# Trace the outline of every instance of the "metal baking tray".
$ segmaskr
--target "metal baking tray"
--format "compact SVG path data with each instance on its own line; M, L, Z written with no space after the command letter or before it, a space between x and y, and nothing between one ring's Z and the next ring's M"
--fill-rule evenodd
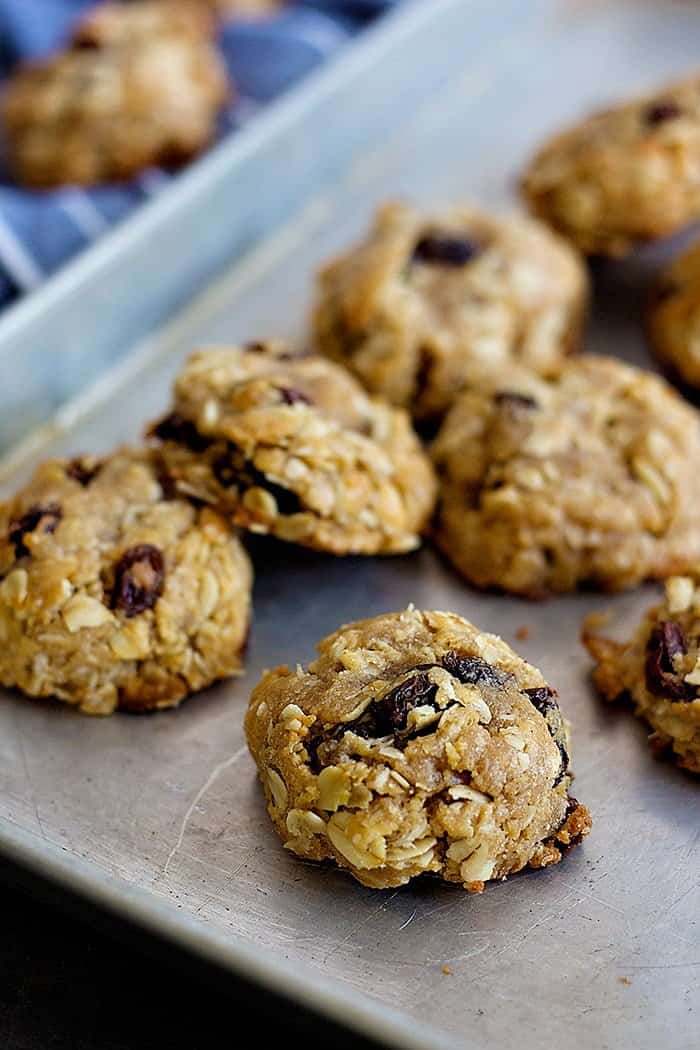
M651 587L614 598L587 594L536 604L476 593L461 583L428 547L406 558L341 560L256 540L255 620L246 676L190 700L176 713L93 721L62 707L6 695L0 704L0 853L229 968L389 1045L409 1047L605 1050L695 1050L700 1043L700 828L697 781L651 758L640 722L597 701L589 683L589 662L578 641L581 619L589 611L612 606L623 633L657 592ZM338 870L300 862L282 850L269 824L240 726L248 694L264 666L311 658L315 641L342 622L404 607L407 603L456 611L511 641L556 684L575 732L576 793L593 811L595 825L589 840L556 868L519 875L475 898L427 879L391 893L364 889ZM469 196L493 206L508 204L517 171L540 137L591 106L693 67L700 31L700 6L693 2L492 4L431 0L431 19L418 6L395 23L404 40L384 84L412 92L412 102L394 128L307 191L312 202L172 319L135 345L120 365L5 460L3 487L12 487L45 454L104 449L139 436L143 423L164 408L170 379L193 344L268 335L300 336L307 308L311 273L320 260L359 232L377 200L397 192L424 201ZM589 347L649 365L640 320L643 289L660 255L650 250L629 261L596 269L596 307ZM139 266L126 308L133 309L132 336L149 328L147 262L122 241L106 262L116 271L120 251ZM28 327L46 333L54 319L79 311L80 289L64 287ZM88 337L101 342L100 329L111 322L104 303L82 303ZM433 85L435 65L443 66L444 84L417 103L414 79ZM195 193L183 212L171 217L177 231L192 230ZM367 82L376 84L377 72L355 57ZM458 36L464 58L456 64L450 44ZM514 642L520 626L531 628L528 640Z

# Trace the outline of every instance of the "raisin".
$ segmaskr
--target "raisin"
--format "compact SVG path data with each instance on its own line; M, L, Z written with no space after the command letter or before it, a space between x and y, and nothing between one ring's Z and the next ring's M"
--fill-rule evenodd
M434 701L437 691L437 687L430 679L426 672L420 672L398 686L382 698L377 707L376 717L379 735L387 735L405 730L409 712L415 708L424 704L430 704Z
M212 440L199 433L195 425L177 412L173 412L158 423L150 430L151 435L163 441L169 441L183 446L195 452L203 452L212 444Z
M149 609L153 608L163 591L165 574L163 556L160 550L151 544L140 544L126 550L115 566L115 580L111 600L111 607L124 613L127 618L131 618Z
M656 626L651 633L647 645L645 668L646 685L650 692L668 697L674 701L689 702L697 698L698 692L696 687L686 682L675 672L674 657L685 654L687 649L681 628L676 622L666 621Z
M644 120L647 125L652 127L676 118L682 114L682 109L677 103L667 100L663 100L650 104L644 111Z
M237 468L229 454L223 454L212 463L212 470L216 479L222 487L227 489L232 487L238 483L242 472Z
M66 475L77 482L83 487L87 487L94 477L97 475L101 468L101 463L88 460L81 457L77 457L69 462L66 468Z
M442 666L451 674L464 684L477 684L493 688L502 687L510 676L506 673L496 668L477 657L461 656L454 651L450 651L442 658Z
M504 406L509 409L530 411L539 408L539 405L535 398L528 395L510 391L499 391L494 396L494 401L499 407Z
M541 714L546 717L546 713L558 707L555 698L557 693L547 686L543 687L536 687L523 690L524 694L527 695L532 703Z
M57 504L53 503L45 506L38 505L30 507L28 511L18 519L10 523L8 531L8 540L15 546L15 555L17 559L32 554L24 541L25 537L34 532L41 526L41 531L46 534L54 533L62 517L62 508Z
M427 234L418 241L413 252L412 261L454 267L462 267L474 259L480 253L480 246L473 240L466 237L435 234Z
M305 394L297 389L285 387L278 388L282 403L291 406L298 404L313 405L312 400Z
M302 510L302 504L295 492L271 481L249 461L244 459L241 453L234 446L230 446L229 450L213 462L212 469L216 478L224 488L238 487L244 490L253 487L260 488L270 493L275 500L279 513L283 515L292 515Z

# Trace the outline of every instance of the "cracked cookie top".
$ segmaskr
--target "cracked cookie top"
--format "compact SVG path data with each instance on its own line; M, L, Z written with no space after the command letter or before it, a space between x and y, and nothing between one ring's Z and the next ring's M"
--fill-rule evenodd
M152 427L149 433L160 441L166 466L180 492L220 507L239 526L333 553L391 553L414 549L434 505L435 484L432 469L405 414L367 396L350 374L323 358L294 356L279 343L253 343L246 346L204 350L192 356L175 383L173 411Z
M0 682L35 696L55 696L91 714L108 714L118 707L141 710L171 706L218 678L238 672L248 627L252 574L248 557L226 523L209 508L199 509L171 495L159 458L154 453L122 450L104 459L89 456L43 463L27 486L0 506Z
M368 886L396 886L423 872L434 872L473 891L528 864L540 866L558 861L562 852L589 830L588 812L567 797L571 778L568 737L555 694L538 670L521 659L498 637L482 632L455 614L410 609L345 626L318 644L318 658L305 669L282 667L267 673L252 695L246 722L247 738L265 787L271 818L289 850L312 859L334 859Z
M613 590L686 568L700 557L700 536L696 511L700 480L700 416L660 378L616 360L589 355L567 361L557 376L547 380L514 371L499 382L464 393L447 417L432 449L442 484L436 534L441 547L470 582L536 597L586 584Z
M571 240L586 254L624 255L639 242L670 235L700 215L700 73L618 106L596 113L546 143L532 161L522 180L522 193L533 212Z
M50 59L20 67L5 87L2 110L9 164L18 182L43 189L70 183L86 184L125 179L152 165L177 166L202 150L214 135L216 114L229 95L226 71L213 39L214 21L199 3L149 0L136 4L113 1L98 6L80 22L68 47Z
M501 373L517 362L546 373L577 345L587 297L587 278L580 260L570 248L538 223L521 217L496 217L466 205L433 214L422 213L404 204L390 203L380 208L366 239L324 267L319 276L314 326L318 349L349 367L369 390L409 409L417 419L428 420L441 416L466 381L485 370Z

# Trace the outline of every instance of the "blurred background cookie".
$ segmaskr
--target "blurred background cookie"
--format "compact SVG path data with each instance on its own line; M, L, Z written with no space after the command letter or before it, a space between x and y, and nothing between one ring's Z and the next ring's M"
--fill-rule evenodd
M319 276L313 324L318 349L351 369L368 390L410 410L418 420L440 418L462 385L483 370L504 371L517 362L542 372L551 371L565 355L578 346L587 297L587 276L577 255L545 227L529 219L496 217L467 205L429 214L395 202L380 208L366 239L324 267Z
M582 355L566 363L557 376L547 380L523 372L507 374L498 382L463 393L447 416L432 449L441 484L435 536L444 553L471 583L533 597L574 590L583 585L614 591L691 567L700 557L700 531L697 508L700 497L700 416L661 378L611 358Z
M652 292L648 316L648 327L652 348L662 363L684 382L693 387L700 387L700 241L678 257L660 276Z
M7 83L2 104L8 163L16 180L28 186L47 188L64 184L88 184L123 180L152 165L178 166L199 153L214 136L217 114L231 91L223 62L214 39L214 23L208 12L191 0L143 0L139 4L113 1L100 5L78 26L67 49L46 60L20 67Z
M649 94L595 114L547 142L532 160L522 179L522 193L534 214L545 220L587 254L623 256L638 243L670 235L700 216L700 73L687 78L659 88Z

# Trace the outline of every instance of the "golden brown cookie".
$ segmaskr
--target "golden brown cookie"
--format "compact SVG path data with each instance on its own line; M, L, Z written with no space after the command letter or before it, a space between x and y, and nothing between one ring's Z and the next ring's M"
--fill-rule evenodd
M281 667L267 673L252 694L245 725L248 742L264 787L270 817L286 848L302 858L334 861L366 886L381 888L402 885L418 874L430 873L479 893L487 880L500 879L527 866L542 867L556 863L590 831L589 811L568 795L571 779L568 736L554 692L538 670L519 658L499 637L484 633L454 614L411 609L351 624L319 642L317 659L305 669Z
M700 579L696 576L672 577L666 582L665 601L647 611L630 642L622 643L601 636L590 629L584 629L583 640L596 663L594 680L604 698L612 702L626 696L632 699L638 715L654 730L649 740L656 752L672 753L678 765L694 773L700 773Z
M433 471L405 413L368 397L348 372L319 356L293 357L280 344L255 343L242 347L206 349L192 356L176 381L172 412L150 430L161 442L166 467L181 492L216 506L238 526L336 554L404 552L416 548L433 508L436 486Z
M442 486L436 526L436 541L460 572L473 584L536 598L586 585L612 591L689 568L700 558L700 526L697 512L700 496L700 416L659 377L609 358L582 355L565 364L558 375L547 380L523 373L506 373L500 381L463 393L448 415L432 449Z
M369 391L409 410L420 421L441 416L463 384L485 369L499 372L517 363L547 373L578 345L587 296L587 277L579 258L566 244L532 219L494 217L469 206L454 207L441 213L427 214L394 202L381 208L366 239L324 267L320 274L313 322L318 349L351 369Z
M55 697L91 714L110 714L117 708L140 711L176 706L184 697L220 678L240 672L249 622L252 573L248 557L226 523L210 508L197 509L183 499L171 498L162 480L162 465L155 454L123 450L105 459L52 460L39 467L28 485L0 507L0 683L37 697Z
M660 361L685 383L700 388L700 243L695 243L691 248L682 254L662 273L653 290L648 319L648 325L652 346Z
M685 79L659 88L649 94L595 114L547 142L531 162L522 180L522 192L533 213L576 244L584 253L623 256L638 243L670 235L700 216L700 73Z
M8 163L16 180L38 189L70 184L89 184L126 179L148 166L181 164L201 151L213 137L217 115L229 94L226 71L213 39L214 21L196 2L157 0L129 3L112 0L99 6L80 23L68 48L46 61L21 67L6 85L2 106Z

